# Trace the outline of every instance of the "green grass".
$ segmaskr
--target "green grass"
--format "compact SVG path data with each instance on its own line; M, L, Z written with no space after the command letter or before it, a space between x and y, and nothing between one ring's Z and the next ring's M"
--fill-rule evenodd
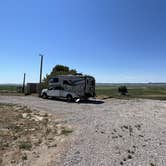
M97 96L101 97L120 98L142 98L153 99L166 100L166 84L160 85L154 85L142 84L132 85L134 84L128 85L127 83L126 87L128 88L128 92L129 92L128 96L124 97L120 96L118 92L118 88L120 85L118 84L116 85L97 85L96 88L96 92ZM15 92L17 91L17 85L0 85L0 92L4 91Z
M19 147L20 149L31 150L32 146L31 142L27 141L20 141L19 143Z
M8 91L12 92L13 91L17 91L17 86L15 85L0 85L0 91Z
M67 136L74 131L71 129L63 128L61 132L61 134Z
M138 86L129 85L127 86L129 94L125 97L120 96L118 92L118 87L120 86L111 85L107 86L103 85L96 86L96 92L97 96L102 97L108 98L106 97L115 98L141 98L154 99L165 100L166 98L166 84L158 86L154 85L148 85L148 84L145 86L140 84L140 86L136 85Z

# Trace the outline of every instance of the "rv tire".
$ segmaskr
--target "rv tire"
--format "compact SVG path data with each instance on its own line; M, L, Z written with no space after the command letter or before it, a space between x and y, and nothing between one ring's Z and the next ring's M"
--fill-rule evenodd
M47 99L48 97L46 93L43 93L42 97L43 99Z
M74 101L73 100L73 99L72 95L68 94L66 97L68 102Z

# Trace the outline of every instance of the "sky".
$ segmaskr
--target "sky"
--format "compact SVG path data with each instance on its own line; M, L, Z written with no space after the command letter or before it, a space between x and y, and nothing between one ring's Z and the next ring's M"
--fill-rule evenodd
M39 54L44 54L43 77L48 73L50 73L53 67L58 64L66 65L82 73L94 76L97 82L123 83L128 82L166 82L166 5L166 0L34 0L0 0L0 83L21 83L23 78L23 74L26 73L26 82L39 82L39 77L40 59Z

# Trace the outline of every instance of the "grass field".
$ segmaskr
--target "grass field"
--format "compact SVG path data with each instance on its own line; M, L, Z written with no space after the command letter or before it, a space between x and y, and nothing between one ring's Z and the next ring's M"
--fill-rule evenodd
M123 84L97 84L96 87L96 93L99 98L140 98L155 99L166 100L166 84L125 84L128 89L128 95L124 97L119 95L118 91L118 87L122 85ZM17 92L17 86L19 85L2 85L1 83L0 88L0 93L3 92Z
M4 85L6 84L1 84L0 87L0 91L8 91L12 92L13 91L17 91L17 85L6 85L8 84Z
M127 84L126 86L128 90L128 95L125 97L123 97L119 95L118 90L119 85L97 85L96 88L96 93L98 97L107 98L139 98L156 99L165 100L166 98L166 84L160 84L162 85L154 84L134 84Z

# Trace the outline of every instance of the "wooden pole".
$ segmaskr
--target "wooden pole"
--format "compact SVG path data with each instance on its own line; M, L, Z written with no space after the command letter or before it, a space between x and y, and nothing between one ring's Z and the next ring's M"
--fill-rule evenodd
M41 96L42 87L41 82L42 84L42 77L43 63L43 55L40 54L39 56L41 57L40 68L40 77L38 89L39 97Z
M25 85L26 73L24 73L23 82L22 93L26 92L25 91Z
M42 80L42 76L43 64L43 55L38 55L41 56L40 71L40 78L39 82L41 85Z

